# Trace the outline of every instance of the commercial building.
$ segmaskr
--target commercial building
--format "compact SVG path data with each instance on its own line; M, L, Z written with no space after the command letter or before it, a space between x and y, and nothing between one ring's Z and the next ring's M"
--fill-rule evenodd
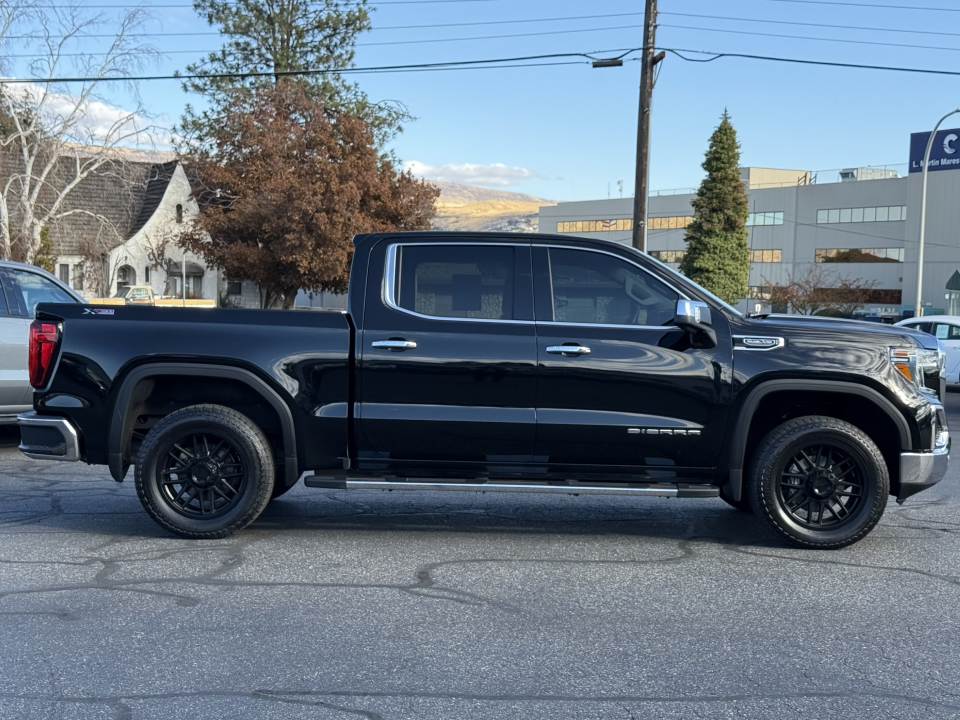
M748 241L751 255L750 296L739 303L745 311L768 310L770 286L786 284L808 271L811 265L820 265L828 287L835 287L844 277L861 278L875 284L869 302L861 312L890 320L915 314L923 155L930 133L912 135L909 171L904 178L894 171L855 167L841 172L839 182L817 183L810 171L742 168L741 173L749 196ZM928 179L922 301L926 315L936 310L960 315L960 129L939 131L933 144ZM558 204L540 209L539 232L583 235L629 244L632 230L632 197ZM653 195L649 198L647 250L651 255L675 267L685 252L685 229L692 220L691 193Z

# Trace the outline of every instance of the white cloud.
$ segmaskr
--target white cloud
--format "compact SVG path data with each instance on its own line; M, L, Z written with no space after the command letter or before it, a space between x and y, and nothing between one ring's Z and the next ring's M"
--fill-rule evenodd
M415 175L429 179L469 185L482 186L498 188L513 186L523 181L538 177L535 172L526 168L497 163L488 165L460 164L429 165L418 161L409 161L404 164L404 170L409 170Z
M120 137L119 145L163 150L172 147L174 136L168 129L161 127L157 121L100 100L88 98L82 105L75 118L69 121L65 134L72 140L86 144L117 143ZM51 92L44 96L44 89L40 84L27 83L17 86L26 101L34 105L42 104L42 115L55 125L62 126L76 109L79 101L75 96Z

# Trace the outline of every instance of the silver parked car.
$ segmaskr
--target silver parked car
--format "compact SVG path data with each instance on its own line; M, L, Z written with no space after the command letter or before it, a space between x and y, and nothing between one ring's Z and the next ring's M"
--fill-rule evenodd
M32 410L32 388L29 382L28 357L29 329L35 314L36 304L43 302L72 303L84 304L86 300L53 275L35 266L14 262L0 261L0 347L0 424L13 424L17 422L17 414Z

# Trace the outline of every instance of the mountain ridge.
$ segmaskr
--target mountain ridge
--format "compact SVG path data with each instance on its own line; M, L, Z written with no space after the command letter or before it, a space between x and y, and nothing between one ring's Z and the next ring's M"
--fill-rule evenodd
M493 202L510 203L524 203L542 205L555 205L554 201L526 194L442 181L429 181L442 191L437 203L441 207L453 207L477 203Z

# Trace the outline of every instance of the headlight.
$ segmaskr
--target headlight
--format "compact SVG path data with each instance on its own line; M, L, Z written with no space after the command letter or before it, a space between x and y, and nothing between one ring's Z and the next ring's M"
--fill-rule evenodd
M918 370L918 351L915 349L896 347L890 349L891 361L897 371L912 384L919 387L921 384L920 374Z
M944 361L939 350L930 350L899 347L891 347L890 352L891 362L896 370L909 382L922 392L930 394L936 392L926 387L924 380L924 374L939 371Z
M936 350L918 349L917 354L917 364L921 371L928 374L942 374L945 367L945 354L938 349Z

